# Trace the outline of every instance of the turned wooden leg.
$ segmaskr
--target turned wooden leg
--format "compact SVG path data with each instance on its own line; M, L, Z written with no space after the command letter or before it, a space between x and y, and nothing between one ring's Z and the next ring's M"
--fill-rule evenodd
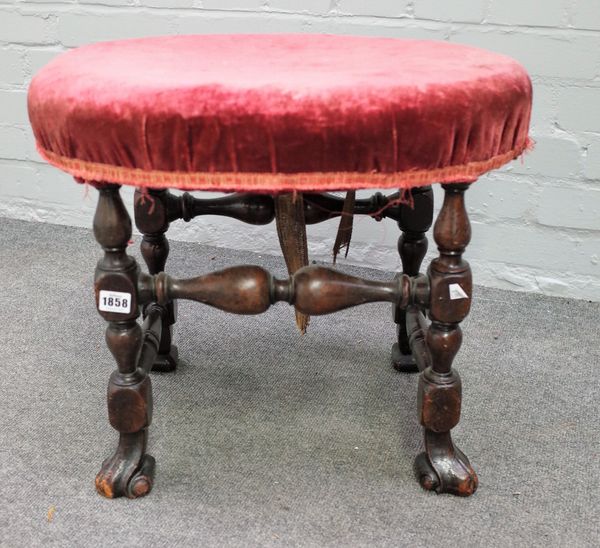
M398 223L402 233L398 241L398 249L402 263L403 273L409 276L417 276L428 247L426 233L431 226L433 218L433 192L431 186L412 189L414 204L413 209L408 205L401 205ZM417 372L418 368L411 351L406 324L406 309L394 305L393 310L394 321L397 325L397 341L392 348L392 363L395 369L401 372Z
M425 452L417 457L415 465L421 485L426 489L463 496L474 494L478 484L477 477L466 456L453 445L450 430L459 423L461 404L461 383L459 375L452 368L452 362L460 347L462 340L462 333L459 324L469 313L472 291L472 280L469 264L461 257L471 237L470 225L464 203L464 193L469 185L465 184L444 184L445 198L434 228L434 237L440 253L439 257L433 260L428 271L430 286L430 303L429 316L432 322L427 332L426 342L431 358L431 366L425 369L420 376L418 398L420 421L424 428Z
M100 195L94 221L94 235L104 250L104 256L97 265L95 276L95 287L96 301L99 312L108 323L106 334L107 344L117 363L117 370L111 375L108 388L108 406L109 422L120 434L118 446L113 456L105 460L96 478L96 487L99 493L110 498L124 496L135 498L146 494L151 490L154 467L154 458L146 454L147 428L151 422L152 406L151 381L145 370L137 366L142 345L142 330L137 321L139 310L137 295L137 284L140 272L135 260L126 254L126 248L131 235L131 221L120 197L118 185L107 185L99 188Z
M169 243L165 235L169 226L169 208L174 201L167 190L148 190L148 194L143 196L140 191L136 191L134 206L135 219L137 228L142 232L143 238L140 246L141 252L150 274L157 274L164 271L169 252ZM169 302L165 307L167 313L164 317L159 352L151 371L169 372L176 370L178 359L178 348L172 344L172 327L176 320L176 302Z

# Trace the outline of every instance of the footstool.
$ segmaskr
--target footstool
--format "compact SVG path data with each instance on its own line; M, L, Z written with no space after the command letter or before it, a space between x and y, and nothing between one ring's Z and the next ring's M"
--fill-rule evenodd
M513 59L476 48L443 42L319 35L218 35L163 37L100 43L65 52L47 65L32 79L28 99L29 115L40 154L45 160L100 191L93 225L95 237L105 252L95 268L96 309L107 322L106 342L117 363L108 386L109 422L121 435L115 453L104 462L96 479L97 490L106 497L140 497L152 488L155 460L145 451L152 412L151 370L168 371L177 367L177 351L171 340L177 299L191 299L235 314L259 314L281 300L296 307L298 326L304 332L310 315L326 314L373 301L391 302L398 333L391 360L399 371L419 371L418 411L426 446L414 465L423 488L467 497L476 490L478 479L466 456L452 442L451 431L460 420L461 380L451 364L462 342L460 323L469 313L472 290L471 270L463 255L472 233L464 203L465 190L481 175L516 158L528 148L532 92L528 73ZM288 279L276 279L260 266L237 266L187 279L174 279L164 272L170 246L165 236L170 223L182 218L186 222L199 215L223 215L256 224L269 224L274 218L290 274ZM403 271L386 283L353 277L332 268L308 266L305 224L341 217L336 251L348 246L354 214L393 218L402 232L398 245ZM135 221L143 237L140 249L150 273L144 273L126 250L132 234L131 220L120 196L120 185L135 185ZM442 183L446 195L432 233L440 253L421 274L433 212L432 183ZM230 192L222 198L200 199L170 189ZM356 189L394 189L396 193L357 200ZM348 191L344 200L329 191Z

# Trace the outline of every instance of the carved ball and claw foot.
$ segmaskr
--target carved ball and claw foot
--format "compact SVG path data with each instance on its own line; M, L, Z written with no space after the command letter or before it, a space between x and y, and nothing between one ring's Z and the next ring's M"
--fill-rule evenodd
M449 432L439 434L428 430L425 435L426 450L417 457L414 465L416 474L421 485L424 489L441 493L447 493L459 496L470 496L475 492L478 486L478 478L468 459L453 443Z
M150 493L153 484L155 465L155 458L145 453L147 432L143 431L131 434L121 434L118 447L114 454L103 462L100 472L97 474L95 483L97 491L102 495L108 498L115 498L123 496L130 498L136 498L144 496Z

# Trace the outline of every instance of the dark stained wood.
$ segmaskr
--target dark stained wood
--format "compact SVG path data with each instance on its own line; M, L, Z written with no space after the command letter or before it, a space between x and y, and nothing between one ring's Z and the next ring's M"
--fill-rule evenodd
M150 377L142 370L136 370L133 374L126 376L117 371L113 372L109 381L108 400L109 422L114 429L122 433L134 433L143 429L150 425L152 414L152 397Z
M108 498L115 498L123 496L130 498L137 498L148 494L152 489L155 465L155 459L146 453L147 439L147 430L143 429L137 432L129 434L124 433L120 434L118 447L114 454L104 462L100 472L96 477L96 489L102 495Z
M101 188L93 226L96 239L104 249L104 256L96 265L94 288L97 308L99 305L99 294L101 290L117 291L130 294L132 300L129 314L99 311L105 320L119 322L136 319L139 315L135 289L139 271L136 261L124 252L131 235L131 221L118 193L118 186L112 185Z
M159 352L162 333L162 329L164 322L164 316L168 313L166 308L162 307L155 303L151 303L145 310L146 315L143 326L143 341L137 365L147 373L151 371L156 362L156 359Z
M143 233L157 233L179 218L187 222L198 216L207 215L214 215L230 217L249 224L264 225L273 221L275 217L274 197L265 194L233 193L223 197L207 199L197 198L186 192L180 196L176 196L167 191L150 189L142 193L136 190L136 203L145 206L135 210L136 227ZM344 199L330 193L304 193L305 220L307 224L316 224L340 216L344 207ZM399 192L387 195L377 192L372 197L355 200L353 211L355 215L371 215L377 220L388 218L399 221L401 216L402 205L387 205L401 198ZM154 200L158 197L161 203L156 205Z
M419 417L421 424L427 429L436 432L445 432L450 430L458 424L460 418L461 396L461 381L456 371L451 371L446 375L439 374L434 368L436 365L435 356L431 358L433 365L425 370L419 379L418 401Z
M412 189L413 207L408 204L402 204L399 209L398 225L402 232L397 243L402 265L403 273L410 276L417 276L428 248L426 233L431 226L433 219L433 191L431 186ZM418 372L418 363L412 353L407 329L406 310L399 307L393 307L394 320L397 325L397 341L392 348L392 363L395 369L401 372Z
M99 188L100 194L94 220L94 235L104 251L104 255L97 265L95 279L96 302L100 313L107 321L106 342L117 363L117 369L110 377L108 389L108 400L109 422L120 434L118 447L113 455L104 462L96 478L96 486L99 493L110 498L124 496L133 498L147 494L151 490L154 459L145 454L148 428L152 415L152 397L150 380L145 371L138 367L138 359L145 336L137 321L140 314L137 298L137 281L139 270L135 260L126 254L126 248L131 237L131 221L120 197L118 185L106 185ZM129 312L100 311L100 291L118 291L130 294Z
M408 292L410 287L406 278L398 279L388 282L376 282L344 274L336 270L319 266L310 266L299 270L293 278L294 296L294 302L297 308L306 314L315 315L323 315L371 302L383 301L392 302L408 301L409 297Z
M432 261L426 275L419 273L428 246L425 234L431 225L433 204L431 188L413 189L414 209L407 205L384 207L400 194L384 197L379 193L368 199L355 201L354 212L396 219L402 231L398 246L404 272L389 281L372 281L320 266L305 266L286 279L278 279L259 266L237 266L187 279L173 279L164 272L169 251L166 233L172 221L206 214L227 215L248 223L266 224L274 218L274 197L239 194L203 201L188 194L175 196L166 191L151 190L136 194L135 221L143 236L141 251L150 274L141 273L135 260L125 252L131 236L131 221L120 198L118 185L101 185L93 231L105 254L96 267L95 288L98 307L101 291L117 291L130 294L131 306L126 312L98 310L108 323L105 340L117 364L108 385L108 422L120 433L117 451L104 462L95 482L99 492L108 497L126 496L132 498L147 494L152 488L155 460L146 453L147 431L152 419L152 391L149 371L174 358L171 337L177 299L191 299L235 314L260 314L281 300L293 305L304 315L323 315L371 302L391 302L398 329L398 342L395 346L395 366L403 371L420 369L418 396L419 419L424 428L425 450L414 463L423 488L467 497L477 488L477 477L465 455L452 443L451 430L460 422L461 380L451 365L463 339L459 324L469 312L472 291L471 270L462 255L470 239L470 227L464 203L465 184L444 185L445 199L433 232L440 256ZM304 194L304 212L308 223L335 217L342 211L343 199L327 194ZM138 323L141 309L145 315L142 327Z
M316 224L341 215L344 209L344 199L335 195L327 193L304 193L305 209L305 218L307 224ZM377 220L388 218L398 221L400 218L402 205L387 205L401 198L399 192L387 195L378 192L369 198L355 199L354 204L353 211L355 215L368 215L373 216Z
M164 271L169 253L169 243L165 235L169 227L169 220L173 215L179 201L166 190L148 190L145 195L136 189L134 200L134 213L136 225L143 235L140 250L150 274L157 274ZM172 344L173 332L173 326L176 321L176 303L170 302L165 304L166 313L163 317L162 333L159 350L152 368L153 371L164 372L170 372L176 370L178 358L178 348Z
M427 321L423 313L418 306L412 305L406 308L406 328L412 355L419 371L423 371L427 368L431 366L431 355L427 346L425 339L427 333L428 327Z
M407 306L411 302L411 280L406 275L387 282L372 281L344 274L334 269L318 266L308 266L299 270L287 280L274 279L263 267L246 265L234 267L190 279L174 279L163 273L153 277L141 275L138 289L141 302L156 302L162 305L175 299L190 299L236 314L259 314L265 312L274 302L285 301L296 306L298 310L309 315L323 315L370 302L385 301Z
M270 285L272 277L267 271L259 267L247 266L238 266L186 280L171 279L167 277L165 282L166 292L169 298L194 300L235 314L259 314L265 312L271 305ZM159 291L158 296L161 303L161 295Z
M186 192L181 199L181 217L185 222L199 215L214 215L231 217L246 223L258 225L265 225L273 221L275 214L273 198L269 195L262 195L243 193L237 193L222 197L210 199L203 199L195 198Z
M452 368L452 362L461 345L462 335L459 324L468 314L471 299L472 287L470 266L462 259L462 254L470 240L470 226L464 203L464 193L469 185L463 184L443 185L445 192L444 202L434 228L434 237L439 249L439 257L433 260L428 271L430 282L430 307L428 312L431 322L426 335L426 344L431 357L431 365L421 373L418 400L420 421L424 428L425 452L417 457L415 465L421 484L424 488L438 492L466 496L473 494L478 484L478 479L466 456L454 446L450 431L459 422L461 402L461 384L459 376Z

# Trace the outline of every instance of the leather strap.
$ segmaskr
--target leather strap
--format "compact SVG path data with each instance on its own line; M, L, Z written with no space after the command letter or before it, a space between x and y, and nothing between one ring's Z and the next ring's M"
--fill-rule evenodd
M348 191L345 198L333 250L333 263L336 263L337 256L344 247L345 249L345 253L344 257L347 257L351 240L353 228L353 223L356 191Z
M308 265L308 250L304 212L304 202L302 193L286 193L274 195L276 225L281 248L290 276L301 268ZM310 317L296 310L296 323L302 334L306 333Z

